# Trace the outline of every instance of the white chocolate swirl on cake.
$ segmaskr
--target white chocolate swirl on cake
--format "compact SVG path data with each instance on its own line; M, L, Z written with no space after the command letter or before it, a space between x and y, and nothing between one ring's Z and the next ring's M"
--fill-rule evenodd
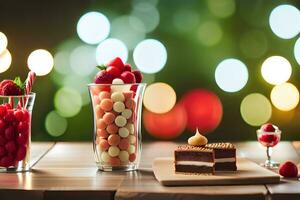
M198 128L196 131L196 134L188 139L188 144L194 146L203 146L207 144L208 142L207 138L199 133Z

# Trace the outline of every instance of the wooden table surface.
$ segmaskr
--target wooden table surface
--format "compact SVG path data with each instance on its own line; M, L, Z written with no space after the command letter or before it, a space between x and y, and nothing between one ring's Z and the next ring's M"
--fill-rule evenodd
M171 142L155 142L143 144L143 150L140 170L133 172L99 172L94 162L91 143L51 142L32 142L31 161L32 171L24 173L0 173L0 200L22 198L22 200L59 199L83 199L87 200L92 199L143 199L143 200L160 198L167 199L250 199L300 199L300 183L298 179L282 179L279 184L267 185L246 185L224 186L203 186L181 187L165 187L159 184L154 177L151 167L154 158L164 156L172 156L174 148L179 144ZM291 160L297 163L300 163L300 142L281 142L278 146L274 148L273 158L281 162L287 160ZM265 150L256 142L243 142L236 143L239 156L246 157L258 163L265 160Z

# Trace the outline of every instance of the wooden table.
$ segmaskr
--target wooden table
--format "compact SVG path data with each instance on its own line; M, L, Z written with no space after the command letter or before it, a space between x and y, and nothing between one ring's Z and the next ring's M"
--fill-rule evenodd
M93 159L92 147L91 143L70 143L60 142L56 143L48 142L33 142L32 147L32 158L31 163L33 167L31 172L23 173L0 173L0 200L22 198L22 200L49 199L83 199L87 200L92 199L143 199L143 200L160 198L167 199L259 199L300 199L300 182L296 179L282 179L281 184L269 185L204 186L184 187L167 187L161 186L155 179L151 167L154 158L160 156L172 156L173 150L178 144L171 142L154 142L144 144L141 163L139 171L122 173L102 172L98 171ZM291 160L297 163L300 163L300 142L281 142L274 150L273 156L279 161ZM262 162L265 158L265 153L258 144L257 142L244 142L240 143L236 143L239 156L246 157L256 162Z

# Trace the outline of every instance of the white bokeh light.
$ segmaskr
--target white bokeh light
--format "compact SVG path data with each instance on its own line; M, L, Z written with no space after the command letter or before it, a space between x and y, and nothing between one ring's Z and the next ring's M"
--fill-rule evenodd
M0 32L0 54L4 52L6 50L8 42L6 35L4 33Z
M37 76L43 76L51 72L52 68L53 68L54 60L51 54L51 53L46 50L42 49L38 49L38 50L33 51L29 56L27 61L29 69L35 72Z
M165 47L162 43L157 40L153 39L146 39L139 43L134 50L133 54L133 58L136 65L139 70L145 73L151 74L154 73L158 72L163 69L166 63L167 59L167 51Z
M96 60L98 65L106 64L106 63L110 61L116 57L120 57L124 63L127 62L128 56L128 49L125 44L121 41L117 39L113 38L109 38L100 43L97 47L96 52Z
M89 75L95 71L93 70L97 69L95 67L97 64L95 56L96 50L96 48L91 46L84 45L76 48L71 52L70 57L70 65L72 70L78 75L84 76Z
M86 43L91 44L98 44L108 36L110 32L110 25L109 21L106 16L101 13L97 12L89 12L85 14L79 19L79 20L77 24L77 33L80 39Z
M299 65L300 65L300 38L298 38L295 44L294 49L294 55L296 60Z
M269 23L271 28L275 35L276 35L281 38L285 39L289 39L295 37L300 31L300 14L299 10L295 7L291 5L280 5L273 9L270 15L269 19Z
M292 69L291 65L288 60L283 57L279 56L272 56L268 58L263 62L261 70L261 73L265 81L269 83L274 85L278 85L288 81L292 73Z
M0 73L2 73L8 70L11 64L12 60L12 58L10 53L6 48L0 55Z
M219 63L216 69L215 74L215 79L218 86L223 90L227 92L236 92L242 89L246 84L248 80L248 72L247 68L245 64L239 60L234 58L228 58L230 59L226 59Z

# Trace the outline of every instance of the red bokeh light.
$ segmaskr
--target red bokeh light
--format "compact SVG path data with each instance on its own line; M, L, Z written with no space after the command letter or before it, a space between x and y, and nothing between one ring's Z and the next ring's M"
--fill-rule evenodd
M162 139L172 139L178 137L184 130L186 126L187 120L187 116L185 110L183 106L179 104L178 104L174 106L172 110L168 112L163 114L159 114L153 113L147 110L144 110L143 115L143 122L144 126L148 133L157 138Z
M210 91L203 89L196 89L188 92L182 97L181 102L186 110L188 122L187 120L187 128L194 131L197 127L201 133L207 133L213 131L219 124L222 118L223 111L221 102L217 95Z

